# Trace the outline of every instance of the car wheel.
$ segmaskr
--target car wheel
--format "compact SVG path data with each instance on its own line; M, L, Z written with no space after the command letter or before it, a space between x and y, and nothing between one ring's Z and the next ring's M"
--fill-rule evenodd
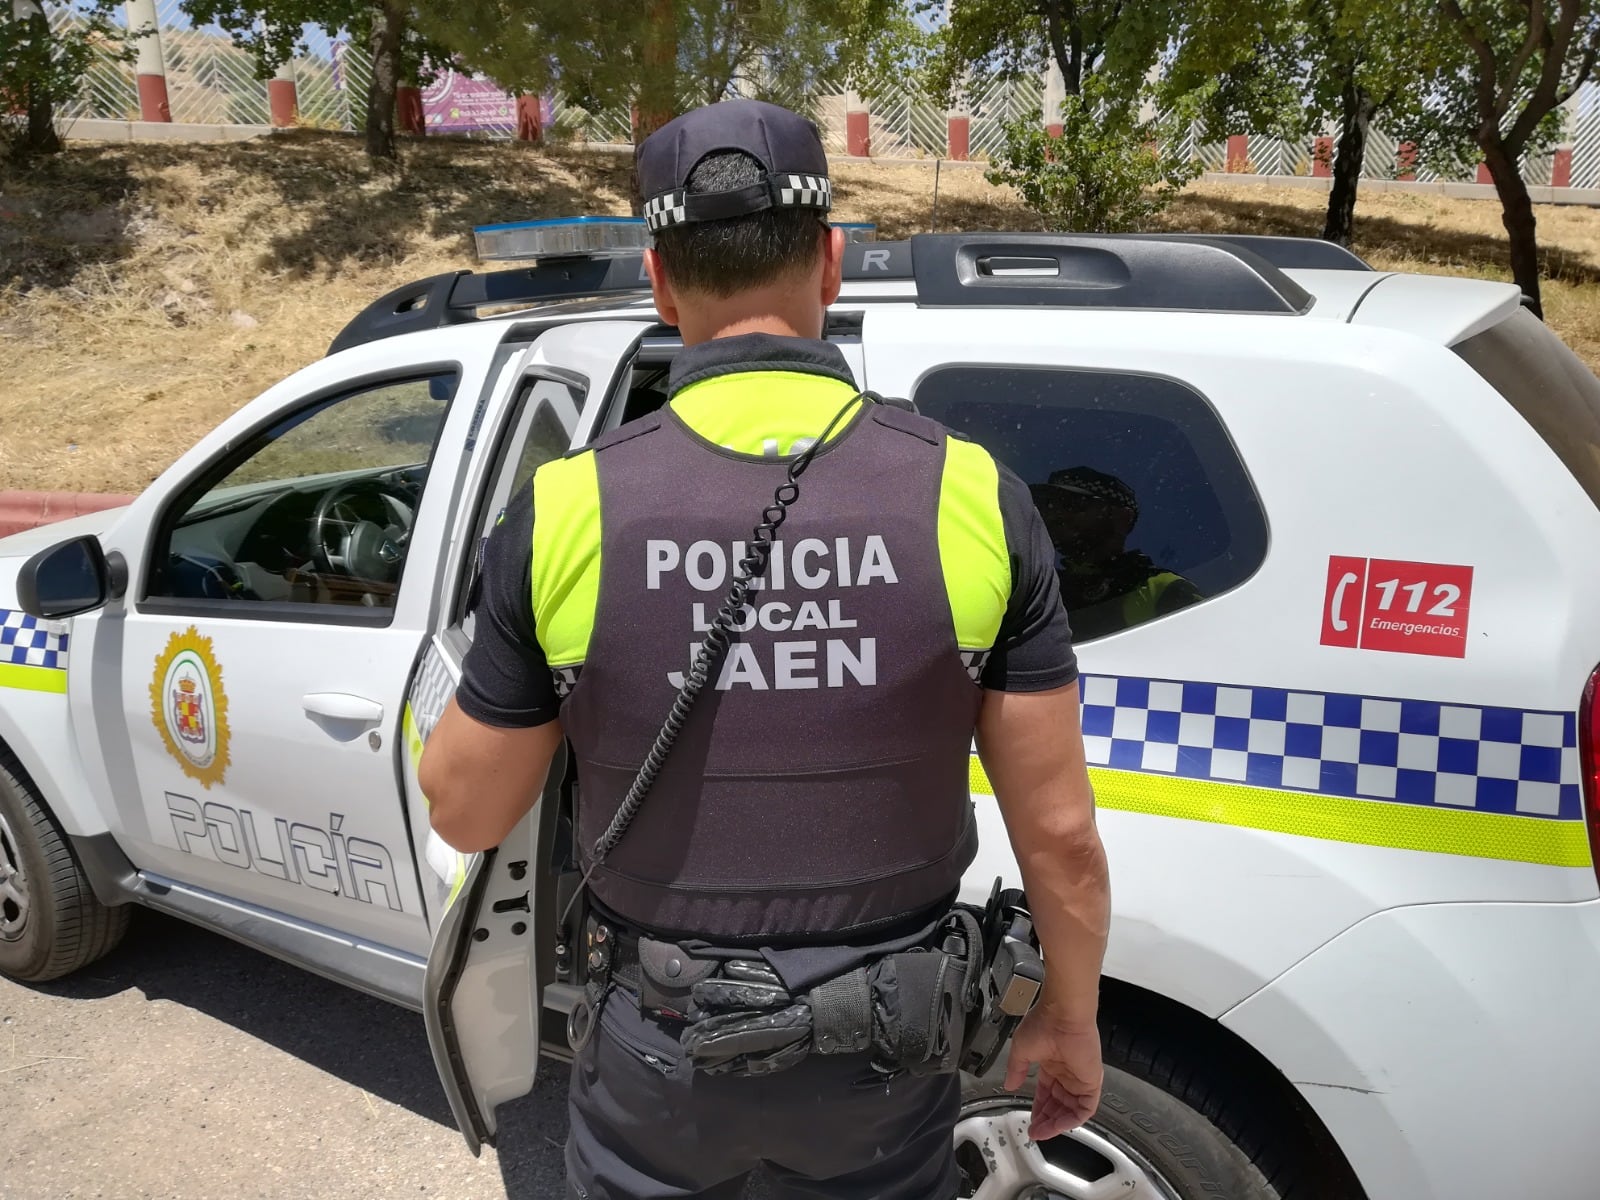
M0 974L25 982L43 982L69 974L106 954L120 941L128 926L128 907L107 907L97 900L66 839L14 760L0 749Z
M956 1141L962 1200L1096 1200L1113 1197L1119 1200L1279 1200L1280 1195L1241 1149L1202 1114L1172 1094L1107 1062L1101 1103L1094 1117L1082 1128L1038 1144L1027 1138L1032 1089L1010 1094L1002 1088L1003 1064L982 1081L965 1076Z

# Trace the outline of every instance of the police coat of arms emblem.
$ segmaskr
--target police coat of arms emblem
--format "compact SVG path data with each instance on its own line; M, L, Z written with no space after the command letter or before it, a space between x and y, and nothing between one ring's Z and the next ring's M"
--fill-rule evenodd
M192 625L182 632L171 635L162 653L157 656L150 691L153 721L166 749L186 774L207 788L222 781L229 762L229 732L227 722L227 699L222 684L222 672L213 655L211 639L200 635Z

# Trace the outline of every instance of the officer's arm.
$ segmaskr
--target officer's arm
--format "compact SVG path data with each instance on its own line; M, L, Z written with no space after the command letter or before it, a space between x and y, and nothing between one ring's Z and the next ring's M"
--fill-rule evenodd
M419 784L429 803L431 827L451 846L465 853L481 852L498 845L530 810L541 793L549 768L563 736L559 720L529 728L500 728L474 720L452 699L429 740L418 768Z
M1109 923L1109 885L1106 858L1095 823L1093 794L1086 768L1080 726L1078 684L1038 692L985 691L977 729L978 749L1005 822L1046 962L1046 981L1039 1004L1064 1026L1087 1031L1094 1028L1101 965Z
M562 737L558 702L550 670L534 633L529 580L533 519L531 486L515 496L486 541L475 612L476 622L472 643L463 660L458 690L427 740L418 771L420 785L429 802L431 827L448 843L462 852L479 852L499 844L536 802Z

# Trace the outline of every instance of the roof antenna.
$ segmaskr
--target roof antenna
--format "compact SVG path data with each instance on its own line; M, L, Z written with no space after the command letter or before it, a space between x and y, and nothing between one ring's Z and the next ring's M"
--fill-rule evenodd
M938 205L941 159L936 157L932 209L930 220L930 232L937 232L938 224Z

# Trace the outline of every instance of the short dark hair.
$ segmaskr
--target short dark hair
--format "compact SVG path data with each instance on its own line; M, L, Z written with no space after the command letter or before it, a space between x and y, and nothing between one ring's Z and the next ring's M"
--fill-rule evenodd
M749 215L720 220L688 223L663 229L655 234L654 245L670 283L682 289L726 297L749 288L764 286L810 268L821 253L820 227L822 211L803 208L773 208ZM756 158L739 150L710 153L691 171L687 183L688 193L716 192L744 187L762 180L762 167Z

